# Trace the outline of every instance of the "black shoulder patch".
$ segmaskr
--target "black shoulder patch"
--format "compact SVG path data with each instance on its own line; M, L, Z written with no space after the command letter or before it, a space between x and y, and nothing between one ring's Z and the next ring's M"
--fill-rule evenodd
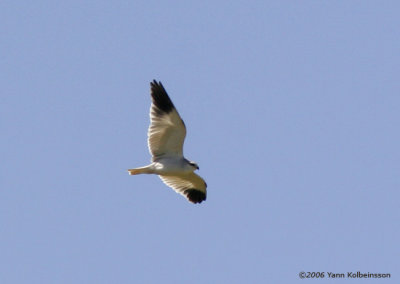
M188 189L184 191L184 193L189 200L191 202L197 204L195 203L200 203L205 200L206 200L206 194L203 192L196 189Z
M152 80L154 81L150 83L151 87L151 92L152 100L154 104L157 108L163 112L167 113L171 112L174 108L174 106L172 102L164 88L161 82L157 82L156 80Z

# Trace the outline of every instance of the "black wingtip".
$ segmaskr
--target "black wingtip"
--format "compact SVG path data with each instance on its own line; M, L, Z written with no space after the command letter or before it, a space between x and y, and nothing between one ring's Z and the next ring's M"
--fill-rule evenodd
M152 82L150 82L150 85L152 88L157 86L161 86L163 89L163 86L161 82L162 81L158 81L158 83L154 78Z
M165 89L160 81L158 82L154 79L151 83L150 81L152 101L157 108L163 112L164 112L168 113L174 109L174 106Z
M195 203L193 204L201 203L201 202L206 200L206 193L203 192L196 189L188 189L184 191L184 193L190 202Z

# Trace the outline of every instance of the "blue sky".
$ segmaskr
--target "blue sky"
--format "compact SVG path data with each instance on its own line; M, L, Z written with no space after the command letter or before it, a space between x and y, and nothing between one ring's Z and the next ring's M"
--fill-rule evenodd
M400 227L399 223L400 103L400 22L398 1L38 1L2 1L0 5L1 59L0 94L1 154L0 197L0 283L295 283L300 271L345 273L350 272L392 273L391 282L398 277ZM167 187L155 175L129 176L126 169L147 164L150 158L146 140L150 105L149 82L154 79L162 81L188 127L184 156L199 163L199 173L208 183L208 200L200 205L193 205ZM378 279L350 281L380 283ZM335 283L346 282L350 279L336 279Z

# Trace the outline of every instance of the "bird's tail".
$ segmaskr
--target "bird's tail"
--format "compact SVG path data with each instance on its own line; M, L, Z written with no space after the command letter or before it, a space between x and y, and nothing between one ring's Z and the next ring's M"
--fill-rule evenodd
M132 169L128 169L129 176L130 175L147 174L153 173L150 170L148 166L145 167L143 167Z

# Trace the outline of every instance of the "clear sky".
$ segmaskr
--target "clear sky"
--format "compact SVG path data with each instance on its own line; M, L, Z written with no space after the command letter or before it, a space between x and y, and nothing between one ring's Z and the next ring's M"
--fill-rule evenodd
M390 280L336 279L334 283L394 283L399 280L400 96L400 1L7 1L0 2L1 61L0 92L1 154L0 189L0 283L279 283L312 282L299 279L299 272L332 272L393 273ZM200 165L199 173L208 183L208 199L200 205L192 205L153 175L129 176L125 169L146 165L150 158L147 147L150 102L149 82L154 79L161 80L186 124L188 131L184 155Z

